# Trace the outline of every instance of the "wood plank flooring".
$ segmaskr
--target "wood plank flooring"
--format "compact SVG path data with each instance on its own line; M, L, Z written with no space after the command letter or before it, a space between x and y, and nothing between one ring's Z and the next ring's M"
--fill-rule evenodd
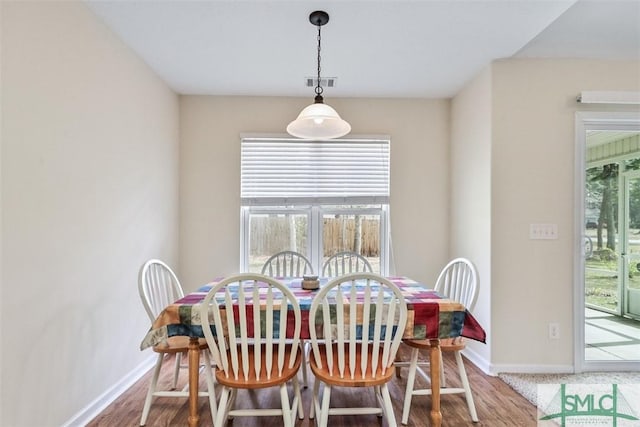
M441 409L443 416L443 427L519 427L536 426L536 408L497 377L488 376L465 359L465 365L474 395L479 422L471 422L463 395L449 395L441 397ZM115 401L86 427L113 427L138 426L146 393L151 376L151 371ZM186 399L166 398L156 398L153 402L147 423L147 427L187 426L188 404ZM372 391L355 388L334 390L332 394L332 405L356 406L361 405L375 406ZM276 389L238 393L238 407L260 406L265 407L279 407L279 394ZM328 420L332 427L373 426L386 427L387 423L374 415L332 416ZM408 426L425 427L429 425L430 396L414 396ZM402 379L395 378L389 383L389 387L398 426L402 427L400 423L406 383L406 369L402 369ZM265 417L257 418L239 417L228 423L231 427L279 427L283 424L279 417ZM296 427L314 427L314 421L308 418L312 391L313 377L309 370L309 389L301 389L306 419L297 421ZM447 373L448 386L456 387L460 384L452 355L443 354L444 364ZM212 427L212 422L207 398L200 398L199 414L201 427ZM165 386L170 383L173 365L166 361L159 382ZM400 357L407 361L409 350L401 345ZM181 376L180 384L185 384L187 380L186 370ZM421 377L416 380L419 386L427 386ZM205 383L201 381L202 389L206 389Z

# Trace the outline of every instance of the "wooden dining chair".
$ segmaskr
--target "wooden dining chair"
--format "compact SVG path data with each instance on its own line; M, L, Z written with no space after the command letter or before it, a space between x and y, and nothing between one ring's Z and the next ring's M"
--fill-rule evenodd
M204 334L216 366L215 378L222 387L214 426L219 427L225 426L229 417L248 416L281 416L284 427L294 427L296 415L303 419L304 415L297 374L302 361L299 343L301 327L301 314L299 305L294 295L284 284L273 278L262 275L246 273L229 277L212 287L204 299L199 313ZM278 386L280 392L281 404L279 409L270 408L234 409L238 389L256 390ZM294 398L290 401L287 384L291 380L293 384Z
M182 355L188 351L189 337L185 336L174 336L152 347L158 355L150 385L146 397L140 422L141 427L145 425L148 417L152 402L154 397L175 397L184 398L189 396L188 385L181 390L176 390L180 369L188 366L181 363ZM162 311L167 306L184 296L184 292L176 275L170 267L161 260L151 259L143 264L139 273L138 288L143 305L152 323ZM213 419L215 419L216 404L215 397L215 387L208 352L204 351L208 348L206 341L202 338L198 344L205 363L200 368L204 370L207 386L207 392L198 392L199 396L208 397ZM172 388L168 390L158 390L158 378L165 358L170 355L175 355L175 362Z
M363 256L355 252L343 251L344 252L339 252L329 257L324 263L322 269L322 277L337 277L348 273L363 272L373 272L372 267L367 259Z
M407 320L407 307L400 289L386 278L370 273L355 273L339 277L322 287L312 302L309 315L310 338L312 350L310 366L315 378L310 418L317 416L317 426L327 427L329 415L351 415L378 414L386 417L389 426L396 427L395 416L387 385L393 376L395 355L402 338ZM366 408L330 407L331 392L334 387L369 387L373 389L378 406ZM319 397L319 384L323 383L323 395Z
M305 275L310 275L314 274L311 262L301 253L293 251L282 251L271 256L264 264L260 273L272 277L301 277Z
M478 277L476 269L472 262L464 258L456 258L448 263L441 272L437 280L435 289L440 295L463 304L467 310L471 311L475 303L478 289ZM440 339L440 353L454 353L462 388L446 388L446 377L443 364L441 365L440 386L440 395L464 393L471 418L473 422L479 422L472 394L461 353L465 346L463 337ZM416 373L420 375L429 382L429 377L421 367L429 364L424 362L418 363L419 350L424 349L430 349L430 340L418 340L406 339L402 341L412 348L411 357L403 407L402 424L407 424L413 395L431 395L431 389L414 389Z

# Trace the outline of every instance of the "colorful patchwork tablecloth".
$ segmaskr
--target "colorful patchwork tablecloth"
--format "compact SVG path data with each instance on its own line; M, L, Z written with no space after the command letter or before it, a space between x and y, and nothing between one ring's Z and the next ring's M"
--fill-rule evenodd
M459 303L442 297L424 285L405 277L390 277L389 279L401 289L408 308L408 316L403 338L423 339L434 338L449 338L461 336L482 342L486 342L486 333L473 316ZM140 346L142 350L162 342L169 337L178 336L204 337L199 314L200 304L208 292L220 279L203 286L196 292L190 294L170 305L156 319ZM302 321L301 339L309 339L308 317L312 301L318 291L302 290L300 278L278 278L278 280L286 284L296 297L300 305ZM329 279L320 278L320 286L327 283ZM223 302L222 293L216 299ZM230 289L233 296L234 290Z

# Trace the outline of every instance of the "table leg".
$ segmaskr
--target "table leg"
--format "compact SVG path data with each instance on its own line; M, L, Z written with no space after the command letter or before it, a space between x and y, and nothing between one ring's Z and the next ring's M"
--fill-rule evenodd
M189 343L188 358L189 380L189 408L188 427L198 427L199 423L198 405L199 361L200 355L199 342L198 338L191 337Z
M440 411L440 382L441 360L441 356L438 339L430 339L430 370L432 405L430 416L431 418L431 427L441 427L442 415Z

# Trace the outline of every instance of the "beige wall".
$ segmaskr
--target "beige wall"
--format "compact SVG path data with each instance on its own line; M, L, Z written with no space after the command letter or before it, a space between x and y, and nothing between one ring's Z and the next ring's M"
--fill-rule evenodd
M193 289L217 276L237 272L239 267L239 219L240 133L282 133L286 126L310 100L297 98L182 96L180 114L181 131L180 200L180 263L186 288ZM430 283L435 280L448 255L449 201L449 100L349 99L326 99L353 127L352 134L385 134L391 136L391 226L396 272Z
M478 271L479 281L478 296L472 312L486 331L491 332L491 195L492 81L491 66L487 68L475 78L454 98L452 103L451 150L450 172L451 178L451 216L450 233L451 239L450 258L463 257L470 259L475 265ZM486 345L473 341L469 342L467 352L474 362L486 370L491 359L491 351L492 334L488 333Z
M574 101L582 90L640 90L640 62L569 60L504 60L493 63L492 88L493 100L491 162L491 283L492 295L491 308L492 362L495 370L526 370L537 365L552 370L572 369L573 361L573 276L574 184L575 112L603 108L582 106ZM555 240L529 240L530 223L558 223L559 238ZM548 339L548 322L557 322L560 326L560 340Z
M569 60L501 60L495 62L469 83L452 101L451 164L451 256L467 256L477 264L480 277L480 292L474 313L488 332L488 345L470 342L469 356L487 372L539 372L570 371L573 366L573 267L574 185L575 115L577 111L620 110L629 111L629 107L599 107L576 104L576 96L583 90L640 90L640 64L636 62ZM558 240L529 240L530 223L558 223L559 235ZM549 322L560 323L561 340L548 339Z
M136 281L139 267L146 258L157 255L177 265L178 231L178 97L79 2L1 2L2 14L2 133L1 182L2 290L4 297L0 304L2 335L2 416L0 426L60 426L149 359L150 353L138 351L139 343L150 325L139 299Z

